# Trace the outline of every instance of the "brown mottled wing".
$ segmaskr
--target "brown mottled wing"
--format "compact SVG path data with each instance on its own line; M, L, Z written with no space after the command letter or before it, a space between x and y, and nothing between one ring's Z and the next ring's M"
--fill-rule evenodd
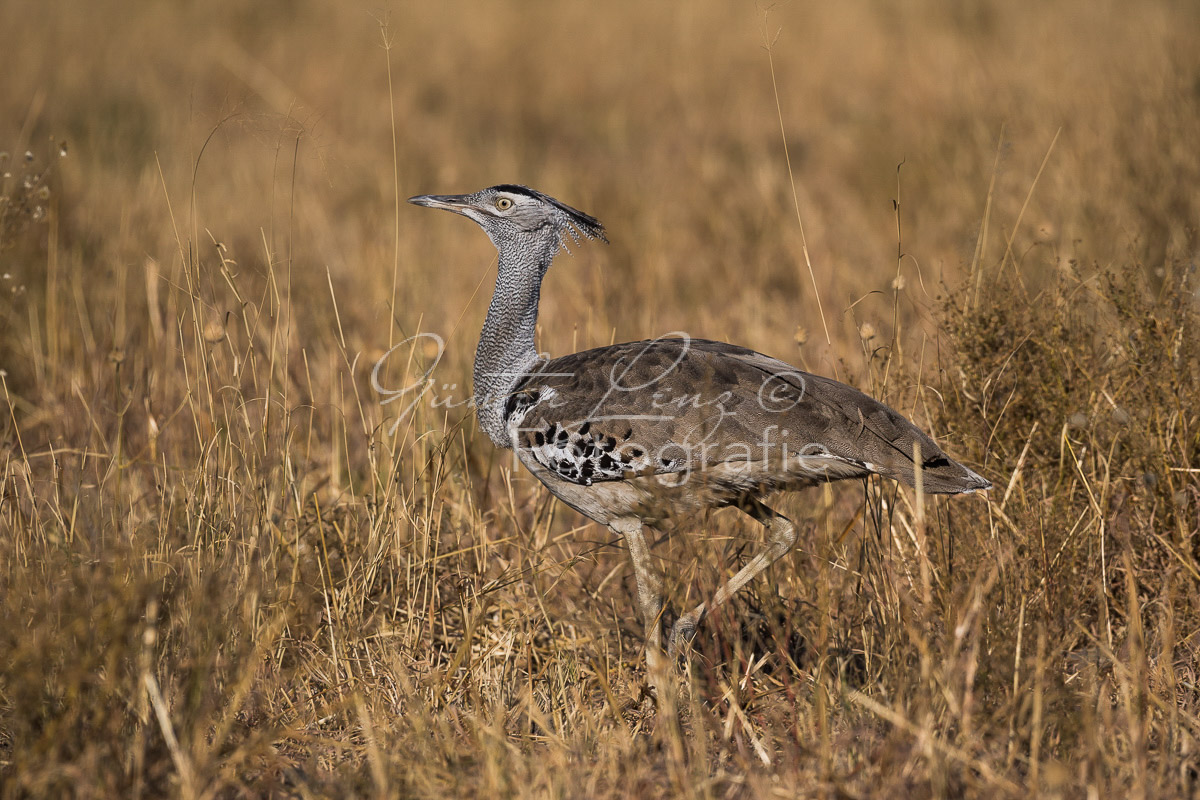
M914 486L916 468L913 456L919 452L925 492L934 493L958 493L990 488L989 482L949 457L934 441L905 417L886 405L855 389L832 379L798 371L775 359L750 351L744 351L730 356L764 376L764 402L760 405L765 419L786 419L799 433L813 451L823 448L832 456L864 465L868 470ZM697 349L707 349L709 342L698 342ZM716 343L718 352L723 345Z
M563 478L582 484L625 477L631 473L663 473L687 471L732 457L723 445L758 438L754 431L746 429L741 413L755 391L743 385L747 377L757 377L731 359L691 347L695 340L662 339L620 344L569 355L546 362L521 384L510 404L514 408L509 424L517 429L516 445ZM739 454L744 461L750 457L748 450Z
M919 443L928 491L963 491L982 487L956 484L975 475L949 460L936 444L902 416L851 387L803 372L752 350L718 342L692 339L662 339L620 344L573 354L542 363L515 391L509 402L509 421L517 447L566 480L586 485L636 474L696 471L731 462L777 464L782 473L792 463L814 464L827 479L878 472L912 484L914 444ZM965 475L949 474L946 486L930 481L930 473L950 464Z

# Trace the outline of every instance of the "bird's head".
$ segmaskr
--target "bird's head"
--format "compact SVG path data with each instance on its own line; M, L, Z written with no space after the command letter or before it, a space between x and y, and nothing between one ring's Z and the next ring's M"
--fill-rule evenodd
M577 243L580 238L607 240L603 225L595 218L538 191L519 185L504 184L463 195L422 195L409 198L410 203L426 207L443 209L466 216L481 226L497 247L531 236L550 240L556 249L568 236Z

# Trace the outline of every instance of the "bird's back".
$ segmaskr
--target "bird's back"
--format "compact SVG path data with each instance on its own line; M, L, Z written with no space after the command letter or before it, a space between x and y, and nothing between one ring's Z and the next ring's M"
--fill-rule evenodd
M900 414L846 384L810 374L752 350L719 342L693 339L656 339L593 349L547 361L520 384L508 401L507 414L513 446L526 464L554 490L556 482L599 490L605 484L619 482L706 492L692 504L700 506L769 488L798 488L818 482L878 473L912 485L915 480L914 452L919 451L924 489L934 493L961 493L989 487L988 481L949 458L934 442Z

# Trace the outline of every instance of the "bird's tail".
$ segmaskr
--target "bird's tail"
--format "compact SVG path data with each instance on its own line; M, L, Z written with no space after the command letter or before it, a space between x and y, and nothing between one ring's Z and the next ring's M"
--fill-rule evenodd
M980 475L961 464L941 454L940 458L927 460L920 468L923 491L935 494L958 494L990 489L993 484ZM917 467L913 464L910 468L910 474L899 478L908 484L915 486Z
M810 394L827 408L837 408L847 419L847 423L830 426L826 438L835 454L847 456L866 464L871 470L911 486L916 486L918 470L924 492L934 494L955 494L968 493L991 488L991 483L980 475L951 458L928 436L902 415L887 406L852 388L827 379L807 375L807 387Z

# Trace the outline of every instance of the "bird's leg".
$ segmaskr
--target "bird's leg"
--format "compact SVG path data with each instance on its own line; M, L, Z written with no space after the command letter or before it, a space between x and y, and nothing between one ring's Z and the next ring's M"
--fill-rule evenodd
M796 529L792 521L752 497L737 506L742 510L762 523L768 530L768 543L766 549L756 556L718 590L709 603L702 603L691 611L679 617L672 629L668 644L668 660L674 665L679 654L690 642L700 621L706 612L726 601L750 581L790 551L795 544L797 537Z
M653 570L649 551L646 543L641 522L612 528L625 538L633 566L640 609L645 630L645 639L647 670L652 683L657 690L666 673L662 662L661 633L662 589L660 580Z

